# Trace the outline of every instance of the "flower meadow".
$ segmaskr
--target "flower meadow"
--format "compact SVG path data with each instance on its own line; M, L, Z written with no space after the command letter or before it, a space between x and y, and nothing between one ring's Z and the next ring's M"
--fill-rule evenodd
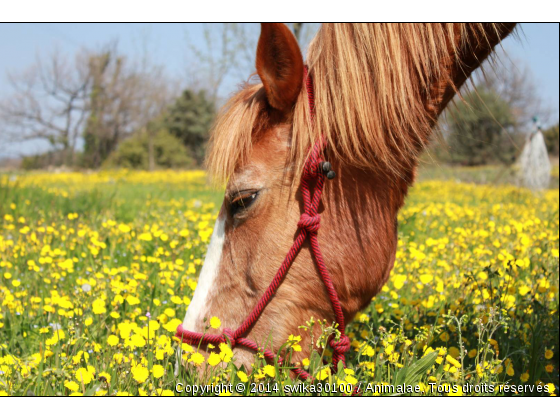
M172 338L191 300L223 194L208 187L205 172L119 172L0 175L0 395L186 395L208 393L219 395L342 395L360 386L361 395L557 395L559 383L558 251L559 243L559 193L557 189L537 194L511 186L494 186L444 181L423 181L414 186L399 217L399 243L395 268L383 290L347 329L352 347L347 356L348 368L335 370L329 363L330 349L320 347L301 363L314 379L303 384L278 363L267 364L258 353L252 369L236 368L233 352L225 343L205 354ZM323 335L314 339L319 345L334 328L328 321L310 319L288 337L283 348L288 354L301 351L300 340L319 325ZM215 317L208 320L208 332L220 328L221 320Z

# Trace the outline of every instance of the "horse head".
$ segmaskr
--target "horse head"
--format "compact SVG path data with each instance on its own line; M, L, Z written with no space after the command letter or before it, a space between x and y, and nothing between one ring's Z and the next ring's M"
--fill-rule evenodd
M234 341L249 339L274 352L309 319L335 321L334 307L307 239L283 275L281 284L249 325L246 319L262 298L300 232L298 227L305 205L300 183L310 152L321 138L325 141L324 153L338 176L325 182L322 200L317 209L317 239L341 306L345 323L350 322L358 311L368 305L387 280L394 264L397 241L397 214L413 181L418 155L427 141L440 113L472 72L513 29L513 24L328 24L323 26L309 48L307 63L309 74L314 83L314 102L310 108L310 93L306 87L306 69L298 43L284 24L263 24L257 50L256 67L261 83L246 85L230 99L219 115L212 135L207 162L211 172L227 184L224 197L195 293L181 328L203 334L210 317L217 316L223 324L216 334ZM234 350L237 363L248 365L254 360L254 350L238 345ZM302 334L301 351L294 355L296 362L308 356L311 345L309 334ZM245 321L247 327L239 337L233 334Z

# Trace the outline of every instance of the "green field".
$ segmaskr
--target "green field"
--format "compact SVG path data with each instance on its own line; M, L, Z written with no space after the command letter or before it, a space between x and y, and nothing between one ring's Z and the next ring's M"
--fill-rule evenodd
M321 363L321 357L329 361L330 349L320 349L302 363L313 375L315 388L288 388L297 382L281 365L267 365L257 355L253 370L237 370L229 346L214 349L209 356L174 341L173 334L190 303L223 193L208 188L204 172L120 172L0 175L0 395L186 395L174 391L176 384L190 385L233 384L233 394L255 395L253 389L259 394L334 394L360 385L364 395L401 393L431 395L512 394L499 385L527 385L525 394L556 395L559 384L558 257L559 240L558 187L536 195L509 185L491 186L440 180L438 175L425 170L412 191L400 216L398 258L389 283L347 329L353 344L347 356L348 369L337 371ZM490 179L488 173L464 171L451 178L479 182ZM300 351L298 337L308 333L303 328L286 338L288 353ZM405 383L417 388L381 390L374 385L401 385ZM196 365L206 366L203 378L194 374ZM234 390L238 383L244 384L245 391ZM322 326L326 334L333 329L327 324Z

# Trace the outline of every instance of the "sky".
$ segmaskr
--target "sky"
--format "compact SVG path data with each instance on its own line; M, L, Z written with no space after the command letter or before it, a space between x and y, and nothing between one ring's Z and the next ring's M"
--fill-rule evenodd
M17 74L32 65L38 55L47 54L55 49L70 56L84 47L92 49L101 47L111 42L118 41L119 51L128 56L139 57L143 48L147 44L154 62L165 67L168 74L178 80L188 80L193 56L189 46L194 45L201 49L205 46L201 24L73 24L0 24L0 99L10 94L11 90L7 77L8 72ZM521 24L520 39L509 38L504 41L503 48L512 62L528 66L532 73L538 94L547 105L554 110L555 121L558 121L559 99L559 23L539 24ZM34 153L44 150L44 145L29 143L27 145L8 148L0 144L0 156ZM234 90L242 80L236 77L228 77L219 94L224 95ZM251 28L254 33L258 33L258 27Z

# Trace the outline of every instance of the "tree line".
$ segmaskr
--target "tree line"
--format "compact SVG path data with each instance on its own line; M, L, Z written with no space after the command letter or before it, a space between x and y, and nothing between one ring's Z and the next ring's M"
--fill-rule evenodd
M83 49L70 57L54 51L46 56L38 57L33 65L21 72L8 75L14 94L0 101L1 142L19 142L41 139L49 142L49 152L24 157L21 165L26 169L60 166L89 168L120 167L152 170L158 168L193 168L202 164L209 135L217 107L222 103L220 92L227 79L245 80L254 70L254 53L258 36L258 25L221 24L203 26L203 45L189 45L193 58L187 86L168 77L163 66L154 65L147 52L137 60L120 53L116 42L96 50ZM539 115L547 128L544 133L550 154L558 156L558 122L552 122L552 113L539 99L527 68L517 63L507 62L496 69L487 70L473 81L473 85L448 108L440 125L439 138L433 142L433 154L441 161L459 165L502 164L509 165L515 161L523 145L533 115ZM302 46L307 44L317 29L316 25L297 23L291 26Z
M259 25L229 24L205 24L202 29L203 43L196 45L189 43L190 59L187 83L173 80L166 75L165 68L154 64L146 47L141 58L133 59L120 52L115 42L95 50L82 49L72 57L56 51L37 57L33 65L23 71L7 75L14 94L0 100L0 142L13 143L41 140L49 142L49 151L24 157L22 164L26 170L52 166L81 167L94 169L114 166L152 170L159 167L174 168L187 168L200 166L203 160L206 144L217 107L221 104L220 89L229 77L244 81L254 70L254 54L259 31ZM291 26L301 43L308 43L318 25L295 23Z
M510 166L516 162L533 127L533 117L539 117L549 154L558 157L558 120L554 121L554 111L539 98L530 70L521 63L506 60L499 64L489 63L483 71L476 75L473 81L447 109L432 149L439 160L443 162L468 166L495 164Z
M51 147L49 152L25 157L22 165L28 169L50 166L82 167L95 169L107 165L152 169L159 167L182 167L200 164L215 110L215 102L205 90L185 89L179 97L174 96L175 85L164 75L163 68L144 62L138 63L119 53L115 45L96 51L81 51L70 59L55 51L46 58L38 58L35 64L22 73L10 76L10 81L15 93L0 103L0 115L6 141L21 142L40 139L48 141Z

